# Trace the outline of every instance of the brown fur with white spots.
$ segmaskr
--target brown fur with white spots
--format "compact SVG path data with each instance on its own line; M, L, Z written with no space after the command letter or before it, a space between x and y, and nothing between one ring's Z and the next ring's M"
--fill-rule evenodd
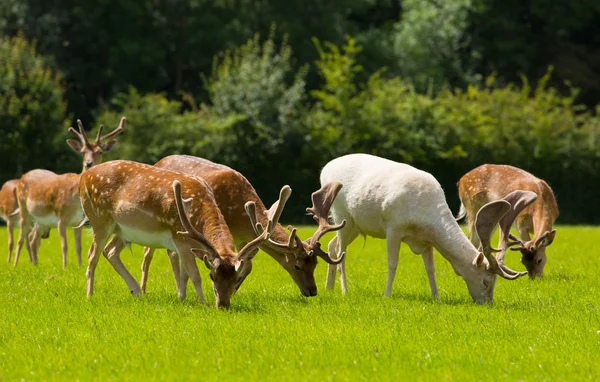
M231 297L251 271L253 258L258 250L258 246L270 236L274 222L276 224L291 191L287 186L283 188L279 200L269 211L267 228L261 236L254 238L236 254L233 239L209 186L202 179L140 163L118 160L96 166L82 175L79 190L84 211L93 228L93 243L90 252L87 272L88 284L88 296L92 296L95 269L101 251L125 281L133 295L140 295L142 289L120 260L119 254L129 241L153 248L165 248L178 254L186 274L190 275L200 302L204 302L200 277L194 256L203 260L210 273L216 298L216 306L229 308ZM185 298L185 288L181 288L180 299ZM109 238L113 233L115 237L106 245ZM199 242L202 249L196 249Z
M542 277L546 260L546 247L553 242L556 232L553 228L553 224L560 214L553 192L546 182L523 170L512 166L502 165L485 164L474 169L463 176L458 183L459 197L464 207L457 218L467 216L469 227L469 238L477 247L479 243L474 227L475 215L483 205L491 201L498 200L515 190L525 190L535 192L538 196L537 200L522 211L515 220L515 226L520 235L520 239L511 234L511 238L519 242L519 246L511 249L521 251L522 256L521 261L525 266L531 278Z
M74 233L78 265L81 266L81 227L77 227L84 219L78 192L78 187L81 174L69 173L59 175L47 170L36 169L28 172L21 177L17 187L17 197L20 215L20 234L14 264L17 265L22 247L25 242L31 263L37 264L41 236L46 238L51 227L58 227L63 258L63 267L66 267L68 248L66 234L66 227L74 227ZM88 140L80 120L78 122L79 132L72 127L68 130L77 136L78 140L68 139L67 144L74 150L82 154L83 158L83 172L102 161L102 154L111 150L117 141L111 138L119 134L123 131L126 121L124 116L118 127L110 133L102 136L103 125L100 126L96 140L92 143ZM33 222L37 223L29 236L31 226Z
M13 233L14 227L17 223L19 218L18 215L18 203L16 195L16 188L18 183L18 179L6 181L0 190L0 217L7 222L8 240L8 262L10 263L12 255L13 245Z
M240 248L259 234L253 227L243 204L250 200L255 203L258 222L266 227L265 206L248 180L240 173L226 166L201 158L185 155L173 155L164 158L155 164L156 167L164 168L194 176L204 179L213 191L215 198L238 248ZM314 277L314 271L317 264L317 256L331 264L338 264L342 260L333 261L328 254L321 250L319 240L324 232L320 232L303 242L296 234L293 228L291 233L287 232L283 226L276 224L270 239L259 247L278 262L290 275L304 296L314 296L318 293ZM154 253L154 249L146 248L142 270L141 288L145 293L149 267ZM177 284L177 290L181 289L178 263L177 258L173 253L169 253L173 270ZM326 211L322 209L317 214L327 217L329 210L328 206ZM333 199L337 194L339 188L334 191ZM330 184L324 190L331 190Z

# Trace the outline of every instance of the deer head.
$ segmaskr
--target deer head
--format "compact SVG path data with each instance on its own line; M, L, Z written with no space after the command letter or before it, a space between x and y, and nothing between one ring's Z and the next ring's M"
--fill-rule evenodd
M253 226L257 224L261 232L256 238L247 244L235 256L225 256L219 253L211 243L191 224L186 212L185 205L190 203L191 199L183 200L181 194L181 184L175 180L173 187L178 213L182 224L185 230L177 234L189 237L200 244L202 248L193 248L192 253L204 262L205 266L209 269L218 308L229 308L231 296L237 291L244 280L250 272L252 267L251 261L257 253L260 245L264 244L270 237L280 217L286 202L291 194L290 186L285 186L281 189L279 198L266 213L268 223L266 228L251 219ZM247 202L245 207L248 212L255 210L254 202ZM256 215L248 213L253 218Z
M345 254L341 255L339 259L332 259L321 247L320 239L328 232L340 230L346 225L345 221L337 225L330 225L327 218L331 207L342 186L341 182L332 182L325 185L311 196L313 204L312 208L307 208L307 212L312 215L318 224L317 230L311 237L304 241L299 238L296 228L288 226L290 233L287 243L279 242L269 239L263 244L273 249L290 255L294 265L295 272L289 272L305 297L317 295L317 288L314 279L314 270L317 264L317 256L330 264L338 264L342 261ZM263 229L257 221L255 208L251 207L247 212L257 236L261 234Z
M73 133L79 140L67 139L67 143L74 151L79 152L83 155L83 171L87 170L93 166L102 162L102 154L111 150L118 140L114 139L109 139L123 132L126 122L126 118L122 117L118 127L111 132L103 136L102 135L103 125L100 125L96 139L93 143L89 141L83 127L81 120L77 120L79 131L76 130L72 127L69 128L69 132Z
M517 272L507 267L502 260L505 252L513 243L508 242L508 231L519 212L533 202L538 196L533 192L517 190L502 199L488 203L481 208L477 214L475 226L481 243L480 252L473 261L474 268L469 269L468 274L463 275L470 293L474 300L479 303L492 301L494 288L497 276L510 280L516 279L527 274L527 272ZM502 230L500 238L504 238L500 249L496 249L491 246L491 237L498 223ZM500 252L499 260L493 253Z
M552 244L556 234L556 230L546 231L538 238L526 242L512 234L509 234L510 239L514 241L517 246L510 248L513 251L521 251L521 262L526 268L529 274L530 278L542 277L544 268L546 263L546 247Z

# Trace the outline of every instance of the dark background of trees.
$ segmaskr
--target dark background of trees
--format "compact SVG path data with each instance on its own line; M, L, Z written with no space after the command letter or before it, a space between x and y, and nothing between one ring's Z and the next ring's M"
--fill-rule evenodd
M555 190L561 211L560 222L599 223L600 127L597 104L600 97L600 2L592 0L453 0L441 1L393 0L93 0L3 0L0 11L0 182L39 166L59 172L80 171L80 158L66 146L67 128L79 117L89 130L102 123L113 128L122 114L130 121L117 149L106 159L125 158L152 163L169 154L188 153L229 165L246 175L266 202L273 200L282 184L290 184L295 192L286 214L288 220L298 220L318 185L319 169L329 160L349 152L368 152L411 164L433 173L444 186L450 206L457 209L456 182L465 172L482 163L509 163L523 168L547 180Z

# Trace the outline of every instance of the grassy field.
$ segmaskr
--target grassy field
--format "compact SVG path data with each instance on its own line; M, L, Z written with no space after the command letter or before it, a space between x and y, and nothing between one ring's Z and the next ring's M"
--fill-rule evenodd
M385 241L368 239L364 248L362 238L350 246L347 267L350 293L342 297L338 281L334 292L324 290L326 266L321 262L316 273L320 295L304 299L286 273L266 254L257 255L252 273L232 300L231 311L216 311L207 270L201 267L207 306L198 304L190 284L186 302L179 303L165 253L157 251L149 281L149 294L140 300L131 297L125 284L105 259L101 258L96 275L95 294L89 302L85 296L85 268L77 269L74 251L70 252L68 270L61 269L60 246L56 230L41 246L39 267L30 266L26 254L16 269L6 263L6 229L0 229L0 380L241 380L389 380L399 378L425 380L600 380L600 251L596 242L600 237L600 227L560 227L554 244L548 249L549 257L544 280L497 281L494 305L479 306L472 303L465 285L441 256L436 253L437 278L442 301L433 303L422 261L403 246L392 298L383 298L386 278ZM141 248L134 245L132 255L126 249L121 257L135 276L140 277ZM507 263L518 270L523 268L513 252ZM300 230L302 238L312 231L310 227ZM90 234L85 234L85 249L90 243Z

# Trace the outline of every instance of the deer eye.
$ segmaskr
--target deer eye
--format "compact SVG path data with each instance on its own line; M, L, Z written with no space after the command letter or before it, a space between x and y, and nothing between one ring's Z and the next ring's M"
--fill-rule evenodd
M293 267L298 271L300 270L300 266L297 264Z
M541 264L542 260L543 259L538 259L537 264Z

